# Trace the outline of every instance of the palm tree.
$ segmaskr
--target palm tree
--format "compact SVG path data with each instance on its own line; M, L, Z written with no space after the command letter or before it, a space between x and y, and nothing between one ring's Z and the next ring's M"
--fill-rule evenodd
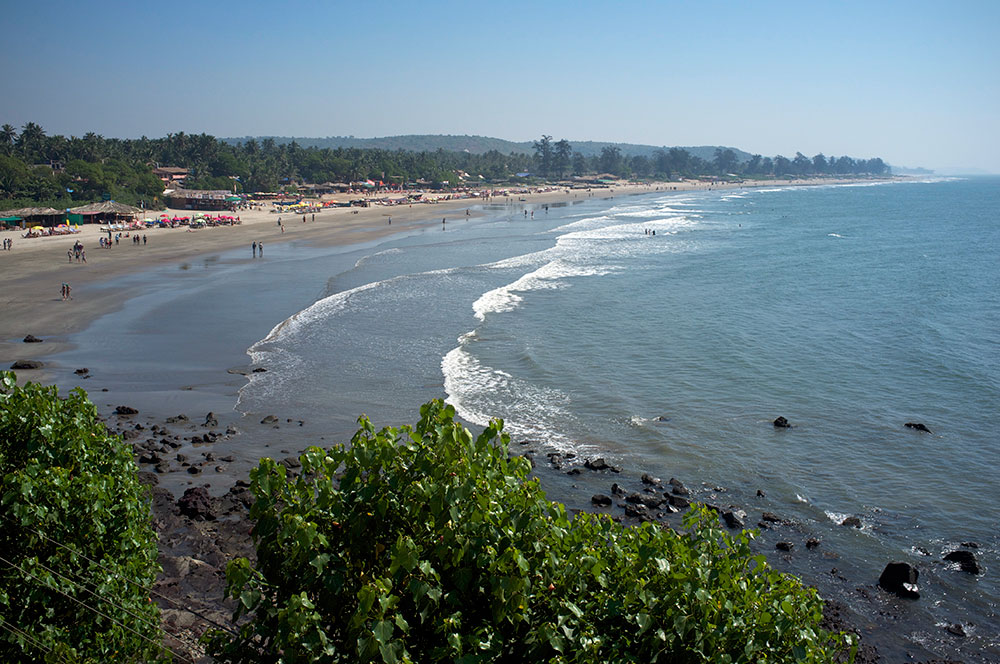
M5 122L0 129L0 149L9 154L14 145L17 135L16 129L11 125Z

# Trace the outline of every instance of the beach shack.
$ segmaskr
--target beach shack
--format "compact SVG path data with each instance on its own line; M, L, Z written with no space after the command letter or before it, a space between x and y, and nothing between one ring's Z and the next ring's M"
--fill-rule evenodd
M27 228L39 226L48 227L53 227L62 223L64 212L53 208L43 207L30 207L4 211L0 213L4 218L4 222L5 227L16 226L21 226Z
M104 223L113 224L123 222L132 221L144 213L143 209L114 201L103 201L67 209L69 223Z
M228 199L233 196L232 192L225 190L194 190L177 188L179 189L168 189L164 192L164 196L169 202L169 207L177 209L206 210L226 210L233 207L233 202Z

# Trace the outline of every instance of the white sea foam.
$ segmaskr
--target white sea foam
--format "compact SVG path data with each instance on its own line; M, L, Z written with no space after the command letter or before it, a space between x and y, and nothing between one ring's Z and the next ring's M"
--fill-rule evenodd
M573 451L579 453L588 448L569 438L555 427L554 423L564 424L573 418L568 409L568 397L558 390L537 386L516 378L507 372L484 365L462 344L447 353L441 363L447 402L455 407L457 412L463 419L480 426L488 424L490 418L498 416L504 419L506 431L514 437L540 439L548 446L561 451Z
M472 304L477 320L484 321L487 314L514 311L524 299L518 294L533 291L563 288L567 286L566 279L571 277L596 276L607 274L612 270L598 266L574 265L560 259L556 259L521 277L512 283L486 292Z
M828 236L830 237L839 238L843 239L845 237L841 235L834 233L829 233Z
M399 248L390 248L385 250L361 257L355 264L356 268L371 262L378 262L378 260L396 254L402 254L403 250Z

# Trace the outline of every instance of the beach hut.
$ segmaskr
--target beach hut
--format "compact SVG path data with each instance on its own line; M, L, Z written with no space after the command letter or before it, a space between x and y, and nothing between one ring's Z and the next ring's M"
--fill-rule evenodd
M113 201L102 201L81 206L67 210L71 216L76 215L87 223L113 223L123 220L133 220L145 213L143 209Z
M40 225L46 227L50 227L59 224L62 220L63 212L56 209L44 207L29 207L5 211L1 213L6 217L17 217L23 220L23 227L31 227Z

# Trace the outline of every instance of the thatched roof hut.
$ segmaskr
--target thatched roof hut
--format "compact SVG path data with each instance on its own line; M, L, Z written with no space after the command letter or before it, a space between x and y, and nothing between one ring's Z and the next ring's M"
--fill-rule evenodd
M140 208L112 201L102 201L69 209L69 213L87 216L105 214L103 215L134 216L140 215L145 212Z
M65 212L48 207L27 207L13 210L7 210L0 212L0 217L9 218L20 218L25 226L42 224L40 225L51 226L57 225Z

